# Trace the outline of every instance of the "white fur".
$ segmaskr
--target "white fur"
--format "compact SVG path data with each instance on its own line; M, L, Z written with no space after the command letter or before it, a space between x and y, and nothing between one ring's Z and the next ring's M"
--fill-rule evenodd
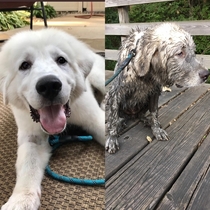
M45 29L40 31L34 31L22 32L12 37L2 48L0 55L0 89L3 94L4 102L9 103L13 112L18 128L18 147L16 167L17 175L17 181L13 192L6 204L2 206L1 210L14 210L18 209L37 210L40 204L41 188L41 183L45 168L49 160L51 149L47 142L48 136L42 130L39 123L33 122L30 115L29 104L36 109L50 105L47 101L42 99L37 92L35 87L38 80L42 77L48 75L56 76L62 83L62 89L58 96L59 103L65 104L68 100L71 108L71 115L67 122L83 127L102 145L104 145L105 139L105 114L98 104L92 92L92 86L98 89L103 95L105 94L104 81L105 76L104 59L94 53L84 44L73 37L61 31L54 29ZM18 69L23 61L28 61L32 62L31 68L25 71ZM59 65L54 61L58 56L63 56L69 63L65 65Z
M136 44L139 39L142 39L140 38L144 35L144 31L139 32L141 33L137 32L133 32L135 33L135 39L134 43Z

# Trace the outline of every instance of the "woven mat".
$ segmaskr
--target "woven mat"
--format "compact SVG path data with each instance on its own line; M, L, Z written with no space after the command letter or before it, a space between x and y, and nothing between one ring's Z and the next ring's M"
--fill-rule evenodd
M42 194L40 210L54 210L58 209L65 210L101 210L105 209L104 200L105 189L104 186L83 186L64 183L57 181L45 175L42 184ZM50 161L50 166L52 170L64 175L75 177L96 179L97 178L103 178L104 176L105 165L104 160L104 149L94 141L93 142L77 143L71 143L61 147L54 153ZM15 124L14 118L9 107L2 104L2 97L0 94L0 169L0 206L2 206L8 199L11 194L15 184L15 166L17 147L16 139L17 132L17 128Z

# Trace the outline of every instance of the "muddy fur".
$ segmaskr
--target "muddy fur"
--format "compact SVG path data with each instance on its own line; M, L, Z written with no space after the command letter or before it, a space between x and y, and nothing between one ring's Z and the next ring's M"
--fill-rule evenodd
M122 119L143 119L143 121L150 125L153 133L157 140L168 140L169 138L166 132L162 129L158 120L158 98L161 93L162 86L171 86L175 84L179 87L188 87L198 85L205 81L210 73L203 67L195 57L195 45L191 36L177 25L169 23L164 23L147 29L143 31L139 29L132 30L129 36L124 40L120 49L119 57L115 69L125 60L131 50L136 49L136 54L135 56L128 65L113 82L106 96L106 110L108 110L107 126L108 136L106 144L106 150L110 153L115 153L119 148L119 144L117 140L119 131L122 124ZM147 120L143 115L149 110L151 112Z

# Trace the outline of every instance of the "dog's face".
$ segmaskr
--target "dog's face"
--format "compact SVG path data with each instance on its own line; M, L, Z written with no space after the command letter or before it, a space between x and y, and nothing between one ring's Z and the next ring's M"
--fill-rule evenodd
M205 68L204 68L196 58L194 49L190 46L188 45L184 45L186 46L180 46L174 54L173 56L168 59L167 66L168 72L168 76L177 87L189 87L198 85L206 81L207 77L208 79L209 71Z
M5 103L9 103L20 109L27 109L33 120L41 123L42 127L47 133L52 134L60 133L65 127L66 123L66 119L70 114L70 103L76 98L85 90L85 78L90 72L93 62L93 56L91 56L91 52L85 45L66 33L53 29L46 29L39 31L31 31L19 33L10 39L3 47L0 53L0 86L3 93Z
M202 83L207 79L209 75L209 71L201 65L199 61L195 58L195 45L192 38L190 34L185 31L178 26L174 24L169 23L165 23L160 25L153 28L147 30L142 34L141 41L138 47L139 51L137 53L134 63L136 63L136 69L140 68L139 72L139 76L144 76L149 72L151 65L154 72L157 77L155 78L161 78L161 84L175 84L179 87L188 87L198 85Z
M166 25L165 30L163 30L166 35L162 37L162 51L159 47L160 55L161 60L162 59L164 68L167 72L169 80L171 80L173 84L175 84L179 87L186 87L195 86L200 84L204 82L207 78L209 74L206 68L204 68L196 58L195 51L196 48L193 40L190 34L175 25Z

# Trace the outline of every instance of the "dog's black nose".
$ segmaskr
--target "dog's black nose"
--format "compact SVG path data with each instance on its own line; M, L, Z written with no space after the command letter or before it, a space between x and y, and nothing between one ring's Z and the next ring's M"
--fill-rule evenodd
M201 70L199 73L200 78L204 81L207 80L207 79L210 74L210 72L207 70Z
M60 80L55 76L51 75L41 78L38 82L37 81L36 88L37 92L45 98L50 100L52 101L58 94L60 92L62 88L62 84Z

